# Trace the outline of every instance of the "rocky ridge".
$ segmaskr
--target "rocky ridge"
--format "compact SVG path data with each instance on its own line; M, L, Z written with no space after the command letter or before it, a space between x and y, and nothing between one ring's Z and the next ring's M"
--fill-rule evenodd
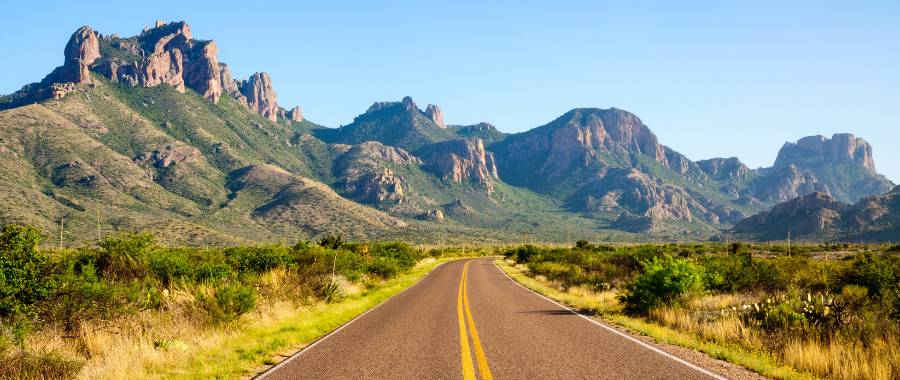
M183 93L188 88L217 104L222 94L226 93L271 121L276 121L279 114L276 94L268 73L255 73L246 81L237 81L232 78L230 68L218 60L218 49L215 41L194 40L189 26L184 22L170 22L157 21L153 28L145 28L140 35L128 38L121 38L116 35L105 36L98 33L88 26L81 27L72 35L64 50L65 58L64 64L56 69L39 83L28 85L10 97L10 101L0 103L0 109L6 109L46 99L60 99L70 92L78 90L77 84L91 83L91 71L95 72L113 81L135 86L152 87L166 84ZM289 116L291 121L303 121L298 107L294 107Z

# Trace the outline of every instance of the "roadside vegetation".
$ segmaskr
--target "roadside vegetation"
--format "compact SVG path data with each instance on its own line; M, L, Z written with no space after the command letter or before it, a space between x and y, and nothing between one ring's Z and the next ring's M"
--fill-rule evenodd
M415 282L437 264L442 256L461 255L459 250L423 250L398 242L347 242L330 235L317 242L301 241L292 246L278 245L241 246L209 249L162 246L149 234L129 233L108 237L95 246L61 250L39 251L37 247L43 238L39 230L27 226L7 225L0 232L0 378L132 378L163 374L169 377L240 377L257 367L276 363L272 358L296 349L335 328Z
M526 285L584 310L596 312L606 319L666 342L693 348L777 378L896 379L900 374L900 245L810 244L803 245L720 243L611 246L579 241L574 248L517 247L503 252L508 264L505 269Z

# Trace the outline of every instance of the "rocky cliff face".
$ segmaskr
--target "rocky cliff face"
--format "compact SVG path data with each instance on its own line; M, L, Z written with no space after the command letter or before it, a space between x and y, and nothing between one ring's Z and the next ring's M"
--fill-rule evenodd
M465 138L437 143L424 148L417 154L427 163L429 168L442 178L455 183L461 183L469 181L479 184L489 193L494 192L494 181L499 178L496 164L492 153L486 151L482 140L477 138Z
M153 87L162 84L170 85L176 89L177 92L185 93L183 58L180 49L173 49L169 51L162 51L152 54L145 60L138 63L137 68L139 74L138 79L138 83L145 87Z
M242 82L240 92L247 98L247 102L250 108L272 121L276 121L278 114L277 95L273 89L271 79L267 73L254 73L247 81Z
M217 103L223 91L223 84L217 54L217 47L214 41L199 42L192 50L193 54L189 58L186 70L185 81L188 87L192 88L205 98Z
M438 127L442 128L446 128L446 126L442 112L439 106L431 104L428 104L425 113Z
M713 224L719 223L719 217L693 196L682 188L655 180L646 174L634 168L627 169L610 169L599 178L584 187L570 199L570 207L591 212L618 214L620 219L619 226L635 232L641 229L649 229L655 221L678 220L690 222L696 219Z

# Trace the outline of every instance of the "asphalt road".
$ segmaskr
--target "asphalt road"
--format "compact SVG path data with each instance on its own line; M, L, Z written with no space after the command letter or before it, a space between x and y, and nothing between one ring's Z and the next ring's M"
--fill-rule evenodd
M716 376L677 358L640 343L590 319L576 314L522 287L507 277L489 258L451 262L441 265L417 284L286 360L259 377L267 379L597 379L710 379Z

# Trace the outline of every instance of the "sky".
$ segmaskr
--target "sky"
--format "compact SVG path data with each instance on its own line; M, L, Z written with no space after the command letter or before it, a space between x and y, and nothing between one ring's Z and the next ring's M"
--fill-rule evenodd
M412 96L420 106L439 104L448 124L492 123L504 132L520 132L542 125L575 107L621 108L635 113L658 135L660 142L694 159L737 156L751 167L771 166L782 144L813 134L854 133L873 144L877 169L897 183L900 176L900 1L716 1L702 2L636 1L603 3L598 1L324 1L245 2L159 1L140 3L120 1L110 2L34 1L4 3L0 19L6 33L0 34L0 93L9 93L44 76L63 61L63 49L71 33L84 24L104 34L135 35L156 20L187 20L195 38L216 40L220 61L228 63L236 77L245 78L258 70L270 73L282 107L302 106L307 119L331 127L347 124L374 102Z

